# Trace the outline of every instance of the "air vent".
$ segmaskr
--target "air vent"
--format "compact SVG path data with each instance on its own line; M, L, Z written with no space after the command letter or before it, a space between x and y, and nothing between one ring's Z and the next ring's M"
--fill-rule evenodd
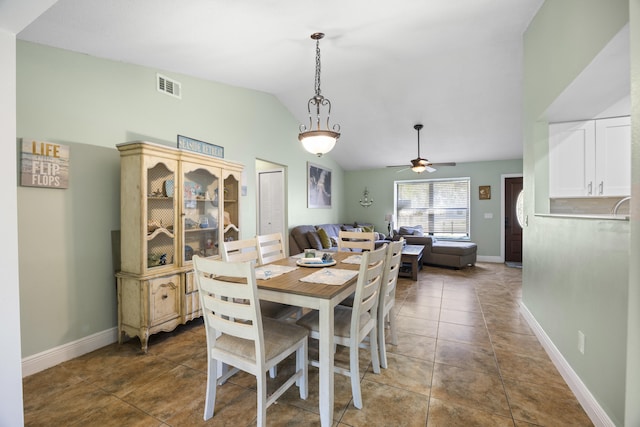
M178 98L181 98L181 84L176 81L159 74L157 74L157 90L162 93Z

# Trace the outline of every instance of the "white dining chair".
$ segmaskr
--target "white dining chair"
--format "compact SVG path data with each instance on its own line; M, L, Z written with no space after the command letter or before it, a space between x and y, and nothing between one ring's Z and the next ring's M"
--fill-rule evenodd
M282 259L286 257L282 234L278 232L265 235L257 235L257 241L259 260L259 264L267 264Z
M375 249L375 232L362 232L344 231L340 230L338 238L338 251L349 251L354 249L358 249L362 251L366 250L371 251Z
M379 295L380 298L378 306L378 344L380 355L380 363L382 368L387 368L386 342L385 335L387 323L389 326L391 344L397 345L396 317L395 308L395 300L396 288L401 260L401 254L404 242L402 239L389 243L387 250Z
M257 246L257 242L255 238L247 239L229 241L223 241L222 260L229 262L249 262L258 263L259 257Z
M334 344L350 347L350 369L334 366L335 372L350 377L354 406L360 410L363 406L360 386L359 353L359 344L368 337L372 362L372 367L375 373L380 373L379 354L377 339L377 322L380 285L381 284L387 245L385 244L379 249L363 253L358 275L353 307L337 305L334 310ZM311 338L320 339L319 326L319 312L314 310L303 316L297 323L309 329ZM317 361L311 361L311 365L318 366Z
M281 395L295 383L299 388L300 398L306 399L308 394L308 330L295 324L267 318L261 315L254 266L247 262L226 262L193 256L193 261L195 278L198 287L205 324L207 343L208 365L204 420L213 418L218 382L217 377L218 361L255 376L257 381L257 426L266 426L266 411ZM266 372L293 353L297 354L295 372L276 390L268 396Z
M258 242L257 238L239 240L224 242L223 244L222 257L224 261L231 262L250 262L254 264L262 264L259 259ZM294 315L299 318L300 307L268 301L260 301L262 315L266 317L277 319L286 319Z

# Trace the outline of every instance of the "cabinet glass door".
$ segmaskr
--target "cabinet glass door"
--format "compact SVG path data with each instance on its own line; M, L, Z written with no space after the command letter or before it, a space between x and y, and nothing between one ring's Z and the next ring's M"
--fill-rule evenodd
M214 168L206 168L200 165L188 164L184 163L183 168L182 207L183 235L183 265L190 262L193 256L213 257L218 255L219 237L220 199L220 171Z
M238 227L239 221L239 180L233 175L229 175L224 180L224 237L225 241L229 241L238 240L239 236L239 231Z
M147 194L146 199L147 207L146 253L147 257L146 264L148 269L154 269L172 265L176 262L175 257L175 213L174 192L175 172L163 163L157 163L147 169Z

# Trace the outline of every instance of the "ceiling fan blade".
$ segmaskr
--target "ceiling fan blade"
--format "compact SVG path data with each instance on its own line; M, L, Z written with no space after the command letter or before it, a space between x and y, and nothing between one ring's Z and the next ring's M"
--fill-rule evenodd
M446 162L442 163L431 163L432 166L456 166L456 163L454 162Z
M438 169L436 169L430 166L425 166L425 170L430 173L434 172Z

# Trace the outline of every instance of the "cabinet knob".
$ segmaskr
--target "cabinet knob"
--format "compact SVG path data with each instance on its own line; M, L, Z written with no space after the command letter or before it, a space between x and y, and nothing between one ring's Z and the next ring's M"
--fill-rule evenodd
M599 194L602 195L603 193L603 181L601 181L599 185Z
M590 182L589 181L588 188L588 195L592 195L592 189L593 185L592 184L594 183Z
M164 294L162 297L163 300L168 298L168 295Z

